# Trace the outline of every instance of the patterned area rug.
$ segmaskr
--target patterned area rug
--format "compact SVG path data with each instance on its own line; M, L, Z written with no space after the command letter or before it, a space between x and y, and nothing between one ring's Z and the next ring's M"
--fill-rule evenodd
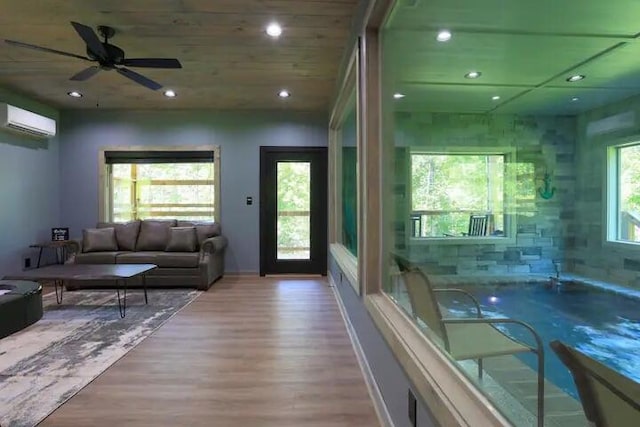
M194 290L153 290L148 293L149 304L145 305L142 291L136 290L128 292L126 318L120 319L115 290L90 290L65 292L63 304L57 305L54 292L43 296L44 317L35 324L0 341L0 426L5 427L19 427L34 426L137 345L176 313L202 293Z

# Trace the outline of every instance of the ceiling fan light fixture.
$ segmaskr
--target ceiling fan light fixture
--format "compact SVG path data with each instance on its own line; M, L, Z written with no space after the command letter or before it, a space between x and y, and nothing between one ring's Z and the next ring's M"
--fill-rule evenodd
M471 71L464 75L465 78L470 79L474 79L478 78L483 74L479 71Z
M168 98L175 98L177 95L175 91L170 89L164 91L164 96Z
M77 91L69 91L71 92L67 92L67 95L74 98L79 98L83 97L82 93L81 93Z
M275 38L279 37L282 33L282 28L278 23L274 22L269 24L266 28L266 33L271 37Z
M278 94L279 97L282 98L289 98L291 95L292 94L288 91L283 89Z
M439 42L446 42L450 40L452 36L451 32L447 30L443 30L439 31L436 37L436 40Z
M584 75L576 74L578 75L573 75L567 78L566 81L571 82L576 82L582 80L586 78L586 76Z
M183 67L176 58L125 58L124 50L108 42L116 33L112 27L99 26L98 31L103 38L104 42L99 39L98 34L90 27L71 20L71 24L86 46L86 56L12 40L4 40L8 44L18 47L36 50L97 63L84 69L69 78L73 81L85 81L92 77L102 70L109 71L114 70L119 74L132 81L154 91L160 89L162 85L126 67L158 68L163 69L179 69Z

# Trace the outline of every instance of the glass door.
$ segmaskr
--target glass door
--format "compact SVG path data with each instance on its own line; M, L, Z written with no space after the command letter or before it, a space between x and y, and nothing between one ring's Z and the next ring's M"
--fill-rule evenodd
M323 147L261 147L261 173L260 214L261 221L260 244L261 249L260 274L308 273L326 275L327 241L327 149Z

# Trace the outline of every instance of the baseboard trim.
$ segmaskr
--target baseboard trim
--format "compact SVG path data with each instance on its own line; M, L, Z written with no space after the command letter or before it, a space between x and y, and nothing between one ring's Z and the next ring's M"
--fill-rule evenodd
M233 277L240 276L259 276L259 272L257 271L225 271L223 276L235 276Z
M342 317L344 322L357 359L365 381L370 396L373 402L377 417L382 427L395 427L387 408L380 390L370 367L363 349L360 343L357 335L351 323L333 277L329 273L328 277L330 289L331 288L338 305Z

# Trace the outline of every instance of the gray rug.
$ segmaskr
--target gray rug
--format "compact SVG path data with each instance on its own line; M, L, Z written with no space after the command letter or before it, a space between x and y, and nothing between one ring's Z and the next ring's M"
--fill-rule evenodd
M45 309L43 318L35 324L0 341L0 426L5 427L34 426L66 401L143 340L172 316L195 299L202 292L193 290L155 290L149 290L149 304L145 306L142 291L136 290L128 292L126 318L120 319L115 290L90 290L65 292L63 304L57 306L54 292L43 297Z

